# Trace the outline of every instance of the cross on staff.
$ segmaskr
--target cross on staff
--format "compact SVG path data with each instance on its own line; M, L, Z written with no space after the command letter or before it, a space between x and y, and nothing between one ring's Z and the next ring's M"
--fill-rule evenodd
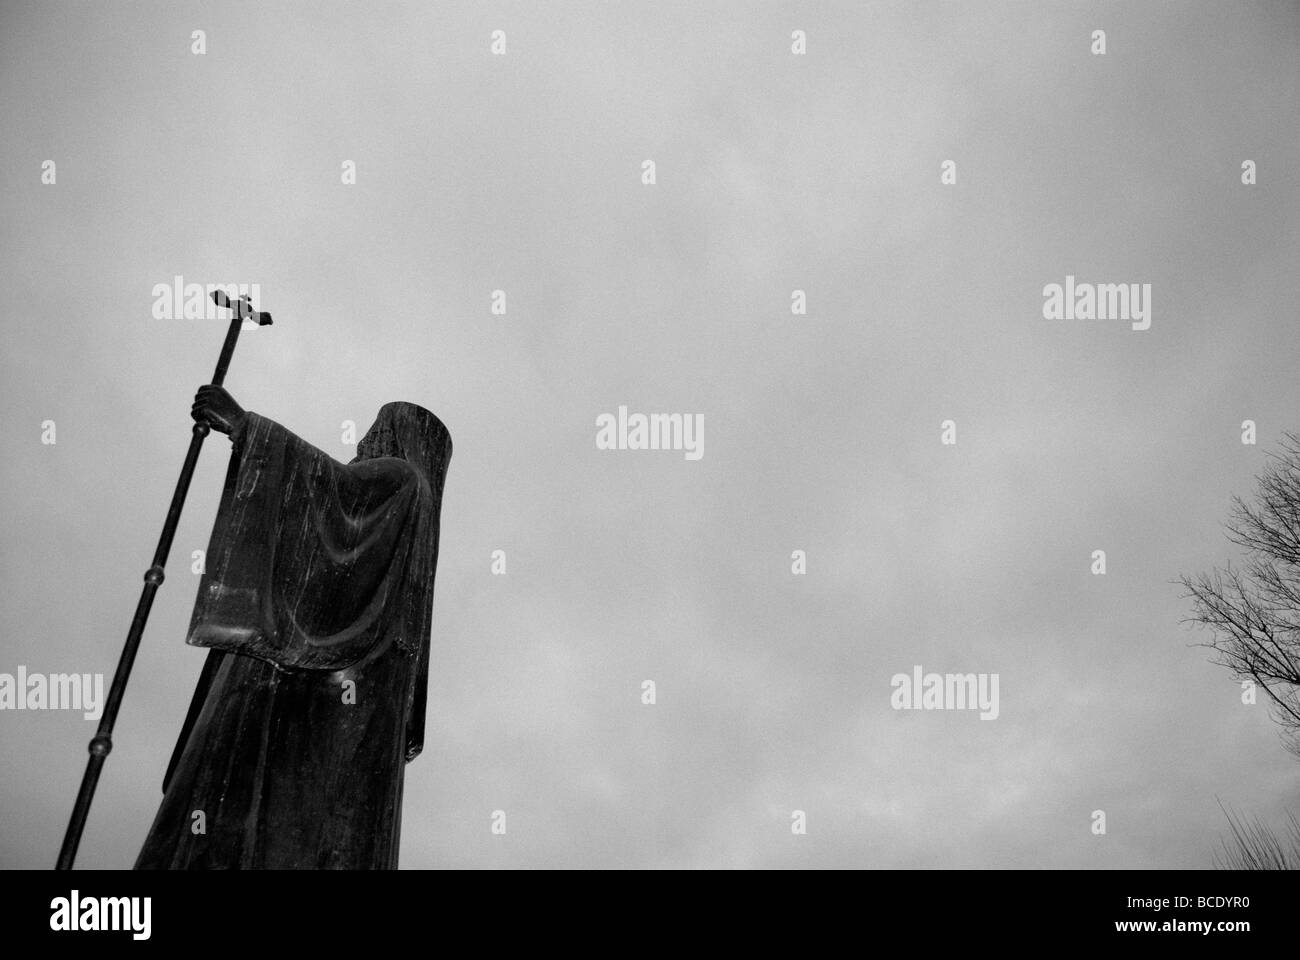
M164 568L204 439L210 431L209 423L199 419L193 426L191 439L151 564L144 574L144 584L114 676L96 734L88 743L89 756L55 869L68 870L72 867L104 762L112 747L111 735L147 619L157 590L164 580ZM210 294L217 306L232 309L232 316L211 383L216 386L222 386L244 320L252 320L260 326L271 325L271 313L255 311L247 294L233 302L224 291L218 290Z

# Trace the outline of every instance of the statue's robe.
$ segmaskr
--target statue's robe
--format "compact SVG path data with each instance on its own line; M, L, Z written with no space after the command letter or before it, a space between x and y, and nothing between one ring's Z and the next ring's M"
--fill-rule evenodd
M210 650L164 781L162 803L136 864L137 869L306 868L380 869L397 867L404 767L422 749L441 494L451 447L450 435L435 415L411 403L386 404L349 465L336 461L270 419L251 413L232 437L232 455L187 641Z

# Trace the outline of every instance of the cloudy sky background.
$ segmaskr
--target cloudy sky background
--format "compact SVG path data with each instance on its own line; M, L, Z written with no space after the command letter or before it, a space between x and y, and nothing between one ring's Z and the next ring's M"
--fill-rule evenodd
M406 772L403 867L1207 867L1226 823L1215 799L1276 824L1300 803L1300 765L1284 751L1264 705L1244 706L1228 673L1208 663L1173 579L1232 557L1220 524L1286 429L1300 429L1296 318L1300 7L1294 4L728 4L691 2L613 4L11 4L0 6L0 268L10 304L0 365L0 474L7 524L0 546L0 672L113 672L188 439L191 396L210 377L225 323L151 319L155 282L258 283L276 325L243 335L227 383L235 398L346 462L340 423L366 427L386 400L419 402L447 422L456 445L444 496L425 753ZM207 543L229 451L223 436L206 444L81 847L79 867L130 867L157 809L162 776L205 654L183 643L197 582L188 557ZM52 866L95 726L77 713L4 713L0 725L0 867ZM1001 716L890 710L890 677L913 668L1000 674ZM595 417L622 404L636 411L704 414L704 457L595 449ZM1153 284L1153 325L1041 319L1042 287L1065 278ZM1089 55L1091 30L1107 30L1108 55ZM1258 421L1259 446L1239 443L1244 418ZM1240 185L1241 160L1258 162L1258 186ZM794 288L808 291L808 316L789 314ZM791 30L807 30L808 55L790 55ZM1090 575L1091 550L1107 550L1108 575ZM808 576L790 574L793 549L808 551ZM657 681L658 704L640 704L641 680ZM957 161L958 185L939 184L944 159ZM507 576L489 574L495 549L508 552ZM508 292L508 316L488 310L496 288ZM207 55L190 54L193 29L207 31ZM938 442L946 418L957 421L957 446ZM507 56L488 52L495 29L508 34ZM791 835L794 809L807 811L808 835ZM57 185L40 184L43 160L57 161ZM639 182L644 159L657 162L657 186ZM340 184L342 161L357 162L357 185ZM1094 809L1107 811L1107 835L1090 833ZM45 419L57 421L57 445L39 442ZM508 834L489 832L496 809L507 811Z

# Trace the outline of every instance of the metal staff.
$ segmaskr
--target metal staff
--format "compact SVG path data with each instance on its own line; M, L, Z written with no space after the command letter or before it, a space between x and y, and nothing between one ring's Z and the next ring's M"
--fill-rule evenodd
M111 734L156 592L164 579L164 568L204 438L211 431L208 423L197 420L192 429L192 437L170 504L152 563L144 575L144 585L110 689L96 734L88 743L89 757L55 869L66 870L72 867L103 764L112 747ZM232 317L211 383L222 386L244 319L253 319L259 326L272 324L271 314L254 310L247 295L233 302L222 290L210 294L219 307L232 309Z

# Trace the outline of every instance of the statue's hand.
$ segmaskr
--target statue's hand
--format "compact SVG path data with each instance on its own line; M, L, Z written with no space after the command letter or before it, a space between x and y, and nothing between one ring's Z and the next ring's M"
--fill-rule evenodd
M190 413L196 421L206 422L216 431L230 435L244 420L246 413L223 387L211 384L199 387Z

